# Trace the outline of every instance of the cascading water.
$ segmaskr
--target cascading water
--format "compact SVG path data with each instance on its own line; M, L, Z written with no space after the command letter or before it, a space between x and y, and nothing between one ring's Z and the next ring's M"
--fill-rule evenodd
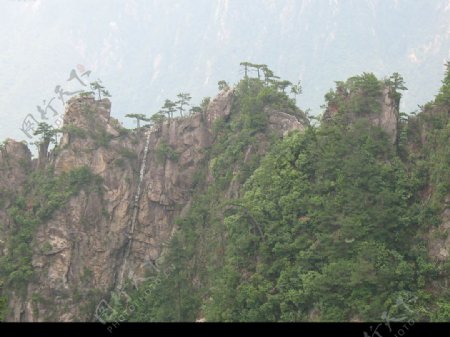
M143 158L141 163L139 179L137 188L136 193L133 200L133 211L131 223L131 228L127 234L128 238L128 241L124 256L124 259L120 270L119 277L116 288L120 290L123 286L124 275L127 268L128 259L132 244L135 227L139 208L139 204L141 192L141 187L146 167L147 158L148 154L150 139L152 130L151 128L147 131L146 138L146 142L144 150Z

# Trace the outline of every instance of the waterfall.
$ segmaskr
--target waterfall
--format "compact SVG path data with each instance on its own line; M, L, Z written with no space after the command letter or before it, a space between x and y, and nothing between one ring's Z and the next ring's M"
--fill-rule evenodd
M119 277L116 288L120 290L123 286L124 274L127 268L128 259L132 244L133 238L138 212L140 198L141 192L141 188L145 172L148 153L151 133L152 129L151 128L147 131L146 138L146 142L143 156L141 164L140 171L139 179L137 188L136 193L133 200L133 211L130 231L127 233L128 241L124 256L124 259L119 273Z

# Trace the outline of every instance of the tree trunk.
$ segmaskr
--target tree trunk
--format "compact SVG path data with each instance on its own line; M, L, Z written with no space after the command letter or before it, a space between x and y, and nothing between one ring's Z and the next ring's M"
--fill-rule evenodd
M47 162L48 154L49 141L42 141L39 145L39 151L38 156L39 154L38 161L38 168L41 169L44 167Z

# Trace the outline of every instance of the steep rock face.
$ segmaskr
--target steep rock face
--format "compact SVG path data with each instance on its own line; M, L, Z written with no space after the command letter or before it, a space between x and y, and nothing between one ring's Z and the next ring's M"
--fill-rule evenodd
M287 136L292 131L297 130L301 132L308 126L307 122L303 120L301 121L295 116L282 111L275 110L267 107L264 110L268 117L268 130L275 133L278 137L283 138ZM260 133L256 136L258 145L251 144L245 149L244 154L245 154L243 164L250 162L254 157L262 157L267 151L270 146L270 141L265 134ZM232 199L239 197L240 184L238 180L234 179L231 182L226 194L227 198ZM238 166L233 166L233 176L236 177L238 173L242 168ZM212 176L210 176L208 180L212 181Z
M285 112L273 110L274 111L268 111L269 119L269 129L276 131L279 136L282 137L286 136L289 132L295 130L304 131L306 126L299 121L295 116L285 113Z
M437 261L442 262L446 262L450 254L450 208L447 208L442 215L442 223L437 227L431 229L428 235L428 250L431 257ZM446 201L447 205L450 205L450 195Z
M398 118L398 111L397 111L394 99L391 97L389 89L384 87L381 100L381 113L377 115L372 116L371 115L369 119L374 126L378 126L385 130L389 136L393 144L397 140Z
M16 305L14 320L30 321L43 320L64 320L87 319L80 310L80 299L73 299L72 293L83 293L83 288L98 289L98 294L112 290L117 284L124 257L125 248L132 239L130 254L124 276L136 281L143 276L148 263L157 259L161 253L164 244L168 241L173 230L174 218L189 200L193 174L205 148L211 144L211 135L200 115L175 120L150 130L150 143L143 183L135 232L130 235L132 209L139 176L139 169L147 130L143 129L121 136L116 128L109 123L110 103L106 100L98 102L91 99L75 99L68 102L64 123L73 129L87 130L87 134L81 138L76 132L63 134L60 152L53 155L52 163L55 167L55 173L60 174L76 167L86 166L103 178L103 195L82 192L76 197L72 198L67 206L55 214L50 221L40 226L35 237L33 264L39 279L28 287L28 294L40 293L42 297L53 300L54 306L49 306L46 301L31 303L30 297ZM178 161L162 158L157 152L163 142L178 154ZM44 244L50 244L53 249L45 254L40 253ZM109 140L107 144L98 141L97 134ZM90 296L98 301L100 297ZM86 304L92 307L94 302Z
M95 174L99 174L105 171L107 166L113 159L112 155L114 151L108 151L109 141L112 140L113 148L117 148L117 139L119 135L119 131L110 124L110 113L111 103L107 98L100 101L95 101L94 98L88 97L86 98L76 98L72 99L67 103L64 118L64 126L67 131L63 133L62 139L60 145L62 149L60 153L54 158L55 170L56 174L67 171L74 167L85 165L89 165ZM127 142L123 145L131 148ZM101 146L108 142L108 146Z
M233 97L235 93L234 89L222 90L219 94L215 99L211 101L208 107L206 115L206 119L208 127L212 127L213 123L219 118L223 117L224 119L228 118L231 112Z
M33 265L36 276L34 281L29 284L26 297L13 296L10 301L13 313L8 319L16 321L38 321L57 320L66 321L94 319L91 315L98 303L119 285L121 276L138 284L153 267L176 228L174 224L176 218L187 211L191 202L195 175L214 140L212 126L217 119L230 116L234 95L233 89L221 92L209 105L205 112L182 118L178 118L150 128L146 127L132 131L123 130L117 121L110 117L111 103L106 99L98 101L88 97L72 99L67 103L64 120L64 133L58 149L50 153L48 165L54 167L55 174L59 175L81 166L86 166L102 178L103 193L83 191L71 198L67 205L55 213L50 220L39 226L33 240ZM270 112L270 127L282 136L290 129L303 129L303 125L294 117L279 111ZM147 135L149 135L149 148L138 201L136 222L132 229L132 216ZM248 148L248 157L254 154Z
M10 190L14 190L21 187L26 178L28 172L32 167L31 153L27 146L23 143L8 139L4 143L4 144L0 149L0 189Z
M438 184L448 181L447 165L448 151L448 138L445 127L448 123L448 116L450 116L450 110L448 105L438 104L435 102L429 102L424 106L419 114L414 116L409 116L408 122L409 126L408 131L411 135L409 148L411 152L418 156L419 155L430 163L428 174L432 177L429 182L423 189L420 196L424 200L434 202L442 207L439 212L439 225L430 227L425 237L427 242L428 254L432 260L442 263L446 262L450 255L450 193L443 196L439 196L443 189Z
M392 96L388 87L384 87L378 100L380 108L378 113L372 112L370 115L358 116L354 114L346 112L346 117L348 117L349 122L354 122L358 119L366 119L374 126L381 127L388 135L392 143L395 143L397 139L397 135L399 114L393 97ZM323 121L327 121L332 120L335 116L339 114L339 107L332 101L327 107L327 108L323 115ZM355 94L346 92L340 92L338 88L337 93L344 101L348 101L354 95L358 95L358 93Z
M0 257L6 246L6 237L12 226L11 220L6 211L15 195L22 190L25 181L33 165L31 158L31 153L25 144L9 139L7 139L1 147L0 145Z

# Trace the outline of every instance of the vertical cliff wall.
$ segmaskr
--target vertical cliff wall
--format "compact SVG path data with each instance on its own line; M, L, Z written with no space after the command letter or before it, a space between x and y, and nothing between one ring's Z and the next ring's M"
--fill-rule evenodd
M9 298L11 313L7 319L17 321L69 321L90 319L96 305L105 297L122 285L122 281L127 280L138 284L153 267L175 230L175 219L188 210L194 191L194 177L214 140L213 128L216 120L229 118L235 97L233 89L221 92L209 105L206 111L182 118L176 118L158 125L132 130L124 130L117 121L110 116L111 104L108 99L96 100L91 97L80 97L72 99L66 105L63 133L59 146L49 153L45 170L52 170L55 176L64 176L76 168L85 167L100 177L99 188L84 187L75 195L70 197L63 207L55 210L49 219L38 224L31 242L33 275L24 292L13 292ZM0 164L9 168L0 171L4 191L20 188L30 176L33 165L37 166L25 145L8 141L0 159ZM293 116L280 111L267 111L270 120L269 127L281 137L290 129L303 129L304 125ZM132 223L136 192L141 179L141 183L138 201L136 206L137 214L133 229ZM13 223L3 208L0 212L0 219L7 224ZM141 178L139 171L143 168L144 150L148 139L148 150Z

